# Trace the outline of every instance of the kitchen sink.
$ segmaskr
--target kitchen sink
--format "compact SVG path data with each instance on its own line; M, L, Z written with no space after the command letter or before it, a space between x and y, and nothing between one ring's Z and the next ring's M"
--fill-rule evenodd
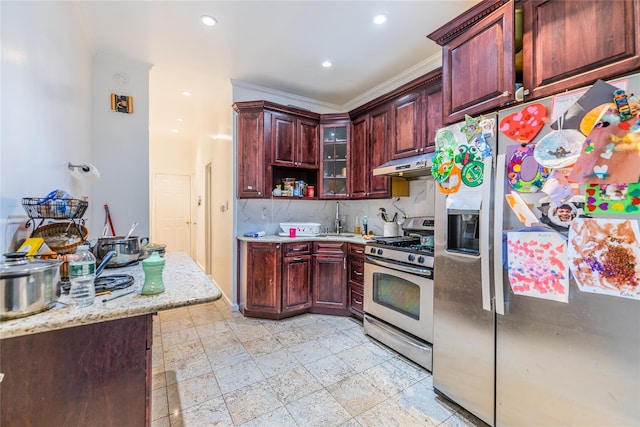
M355 234L353 233L321 233L316 236L318 237L355 237Z

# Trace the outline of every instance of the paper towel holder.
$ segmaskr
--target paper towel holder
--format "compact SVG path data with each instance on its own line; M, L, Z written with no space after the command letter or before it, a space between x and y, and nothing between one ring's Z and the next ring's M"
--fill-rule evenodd
M88 164L73 164L70 162L68 162L68 166L69 170L73 171L76 168L80 168L85 172L89 172L90 170L90 168Z

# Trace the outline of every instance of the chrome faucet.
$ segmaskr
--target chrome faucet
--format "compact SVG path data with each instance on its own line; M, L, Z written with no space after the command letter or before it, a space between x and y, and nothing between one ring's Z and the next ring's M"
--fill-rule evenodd
M335 230L336 234L340 234L340 232L343 227L339 215L339 203L337 200L336 205L336 209L335 226Z

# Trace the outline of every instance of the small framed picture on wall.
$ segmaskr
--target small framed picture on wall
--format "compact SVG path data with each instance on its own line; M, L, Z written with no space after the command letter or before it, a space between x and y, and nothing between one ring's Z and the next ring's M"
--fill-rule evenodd
M133 98L130 96L113 94L112 92L111 97L111 110L113 111L131 114L133 113Z

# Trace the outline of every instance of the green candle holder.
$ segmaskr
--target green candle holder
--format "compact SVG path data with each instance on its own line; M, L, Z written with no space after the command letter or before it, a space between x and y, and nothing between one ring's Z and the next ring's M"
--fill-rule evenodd
M145 275L145 279L143 287L141 291L141 295L153 295L161 293L165 291L162 275L165 262L164 258L160 257L159 252L155 251L149 257L142 261L142 265Z

